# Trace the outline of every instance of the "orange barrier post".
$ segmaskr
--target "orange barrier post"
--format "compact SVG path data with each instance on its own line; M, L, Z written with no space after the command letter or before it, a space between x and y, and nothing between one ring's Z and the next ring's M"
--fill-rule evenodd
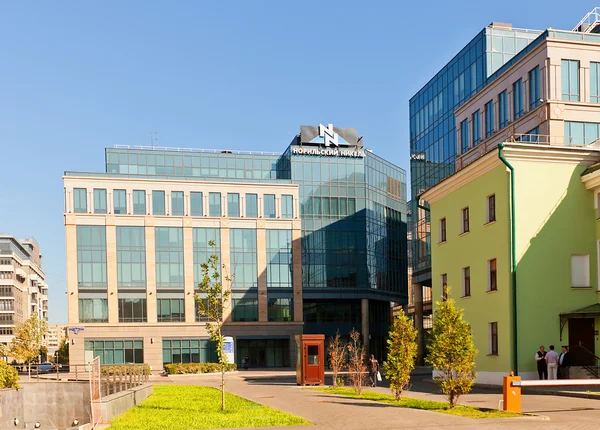
M511 386L512 382L521 380L521 376L513 376L513 372L511 371L510 376L503 376L503 410L508 411L521 413L521 386L515 387Z

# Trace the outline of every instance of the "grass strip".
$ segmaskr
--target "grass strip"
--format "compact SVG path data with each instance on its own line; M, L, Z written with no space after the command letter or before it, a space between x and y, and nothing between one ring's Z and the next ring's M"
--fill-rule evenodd
M314 390L330 394L335 394L352 398L374 401L400 407L430 411L460 416L464 417L481 419L482 418L497 418L520 417L524 415L513 412L508 412L495 409L480 408L461 405L457 405L451 409L448 404L443 402L402 397L401 401L396 401L393 395L389 394L385 394L369 391L363 391L361 395L357 395L352 388L311 388Z
M143 402L113 420L109 430L175 430L232 428L247 427L286 426L310 425L310 423L302 418L253 402L232 394L226 393L226 410L221 412L221 391L210 387L178 385L155 385L153 394Z

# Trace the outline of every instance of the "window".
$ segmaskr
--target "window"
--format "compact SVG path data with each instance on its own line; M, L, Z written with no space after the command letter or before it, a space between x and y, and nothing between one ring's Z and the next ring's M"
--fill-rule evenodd
M590 62L590 101L593 103L600 103L600 62Z
M165 215L165 192L163 191L152 191L152 197L153 215Z
M473 142L473 146L475 146L480 143L481 139L480 126L480 113L481 112L477 111L473 113L472 118L472 128Z
M462 269L463 281L463 297L467 297L471 296L470 271L470 267L466 267Z
M87 213L87 190L84 188L73 188L74 208L74 213Z
M232 299L232 318L234 322L253 322L258 321L258 299Z
M461 214L461 234L466 233L470 231L469 226L469 208L467 207L462 209Z
M146 265L145 242L145 227L116 226L116 233L117 271L117 282L119 288L146 288Z
M94 197L94 213L99 214L107 214L107 208L106 189L93 189Z
M284 322L293 321L293 299L289 298L272 298L268 300L268 321L275 321Z
M257 194L246 194L246 217L251 218L258 218L258 198Z
M495 200L495 196L493 193L492 195L488 196L486 200L486 223L488 223L496 221L496 211Z
M126 214L127 212L126 195L126 191L124 190L114 190L113 192L114 208L114 214Z
M508 123L508 104L507 100L508 98L506 90L499 94L498 99L499 122L499 128L501 129L505 127Z
M564 125L565 145L587 145L594 142L599 138L600 132L598 123L588 123L580 122L564 121Z
M171 194L171 215L178 216L184 216L184 193L180 191L172 191Z
M198 300L194 300L195 306L195 321L198 322L209 322L211 321L208 316L208 315L200 313L201 308L200 308ZM208 300L207 298L203 298L201 299L204 304L204 310L208 309ZM223 315L221 311L219 315ZM213 311L212 307L210 310ZM215 311L219 311L218 309Z
M227 203L228 217L240 217L240 213L239 194L237 193L228 193L227 196Z
M571 284L573 288L588 288L591 286L590 279L590 274L589 255L571 255Z
M282 195L281 200L281 212L282 218L293 218L293 195ZM332 215L338 215L339 211L337 205L337 199L333 199L332 200ZM333 201L335 200L336 205L336 209L333 211Z
M85 352L91 352L92 357L100 357L100 364L111 364L144 363L143 339L103 339L99 340L91 339L85 339Z
M439 242L441 243L446 241L446 218L442 218L441 220L440 218L440 238Z
M233 276L232 285L232 289L248 289L257 287L257 241L256 229L230 229L230 248L231 270Z
M157 299L157 318L158 322L185 322L185 309L184 298L161 298L160 295Z
M193 228L193 242L194 264L194 284L196 287L199 283L202 275L202 264L206 264L211 255L216 255L218 259L217 269L220 274L221 260L220 252L221 248L220 243L220 228ZM214 246L209 245L214 241Z
M203 216L203 192L190 192L190 216Z
M448 295L447 286L448 288L447 279L447 274L442 274L440 277L440 287L442 300L445 301L448 299Z
M118 303L119 317L119 322L147 322L146 307L146 298L136 297L122 297L130 294L119 295Z
M155 244L156 266L156 284L157 288L175 288L184 289L184 272L183 229L178 227L155 227Z
M98 288L107 289L106 237L105 226L91 226L79 225L76 227L77 243L77 266L78 288Z
M144 190L133 190L133 213L136 215L146 215L146 196Z
M488 277L489 281L488 282L488 291L497 291L497 264L496 259L492 259L488 261L488 267L489 273Z
M494 112L494 106L493 101L489 101L485 106L485 128L486 138L490 136L494 133L494 123L495 119Z
M541 102L540 92L539 71L539 67L535 67L534 69L530 70L528 74L529 80L529 109L532 110L538 106Z
M461 122L460 128L461 136L461 153L463 154L467 152L468 151L469 143L469 136L468 121L466 118L465 120Z
M108 313L107 298L79 298L79 323L87 323L108 322ZM103 297L107 297L105 293Z
M488 355L498 355L498 322L491 322L488 324L489 338Z
M266 194L263 196L264 202L264 218L275 218L276 216L275 205L275 195L270 194Z
M515 120L519 118L523 115L524 104L523 99L523 95L522 80L520 79L513 83L513 119Z
M163 338L162 344L163 352L163 364L182 363L214 363L218 361L215 343L207 339L193 338Z
M267 288L292 288L292 230L274 230L266 229L267 243Z
M214 217L220 217L222 216L221 207L221 194L219 193L215 193L211 192L210 194L209 192L209 216Z
M569 101L579 101L579 61L575 60L562 60L561 63L562 87L562 100Z

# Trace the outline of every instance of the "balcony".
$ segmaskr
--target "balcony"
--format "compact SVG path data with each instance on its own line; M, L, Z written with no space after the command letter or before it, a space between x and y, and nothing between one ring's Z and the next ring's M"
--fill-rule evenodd
M0 272L14 272L15 270L14 266L13 265L9 265L4 264L0 265Z
M17 268L15 271L16 276L22 279L25 279L27 276L25 271L21 268Z

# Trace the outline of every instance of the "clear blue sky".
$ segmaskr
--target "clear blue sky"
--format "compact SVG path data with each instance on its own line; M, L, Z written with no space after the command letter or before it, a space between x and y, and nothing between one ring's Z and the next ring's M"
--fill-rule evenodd
M463 46L491 21L511 22L515 27L538 29L552 28L571 29L595 4L588 1L401 1L108 1L1 2L0 9L0 164L2 186L0 190L0 231L20 237L33 236L40 242L50 291L50 323L67 323L62 177L64 170L104 171L104 148L115 144L148 145L150 131L158 131L162 146L268 150L283 151L301 124L333 123L342 127L355 127L375 152L408 170L408 99Z

